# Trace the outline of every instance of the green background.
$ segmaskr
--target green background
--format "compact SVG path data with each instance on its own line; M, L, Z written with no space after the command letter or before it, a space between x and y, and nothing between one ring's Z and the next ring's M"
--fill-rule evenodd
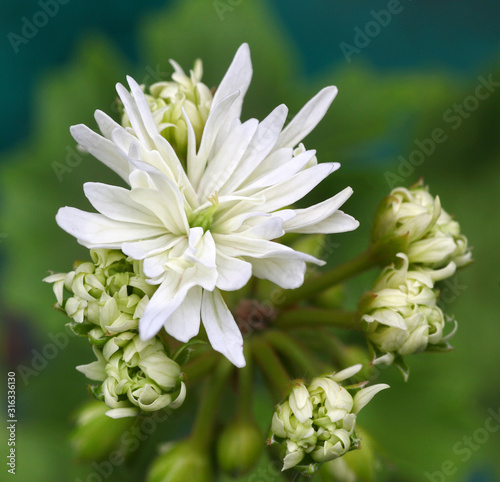
M73 368L93 359L87 343L64 334L64 317L52 309L54 301L51 287L40 282L48 270L69 271L74 260L87 257L86 250L55 225L54 216L61 205L90 209L81 189L85 181L118 182L117 178L91 157L75 158L69 126L80 122L94 127L93 112L96 108L116 114L114 84L129 74L144 84L170 76L169 57L189 69L195 57L203 58L206 84L216 85L242 41L250 43L255 73L242 116L263 118L274 106L285 102L293 115L322 86L336 84L340 93L322 123L305 142L318 150L319 160L342 162L342 168L313 192L308 201L318 201L350 184L356 192L345 208L362 223L358 231L333 237L332 266L364 249L376 203L397 184L410 185L423 175L433 194L439 194L446 210L455 214L474 249L475 264L459 274L442 296L448 300L445 310L458 318L459 330L453 341L456 350L447 354L425 354L410 358L411 380L405 384L394 368L383 371L380 380L392 385L362 412L362 423L377 443L392 481L423 481L446 464L453 469L448 481L499 481L500 431L481 438L489 410L500 411L498 298L500 289L498 212L500 185L500 94L497 88L459 121L451 122L446 112L456 104L475 106L472 96L482 77L500 81L499 8L492 2L439 3L401 1L402 11L347 63L338 44L353 43L356 26L363 30L372 17L371 10L385 9L388 2L356 2L355 6L322 0L304 6L304 2L222 1L228 8L218 12L212 1L192 0L165 6L164 2L148 2L140 8L135 3L111 2L90 9L90 3L69 2L15 55L6 34L20 31L22 15L31 18L41 7L36 3L17 3L2 20L2 129L0 243L2 254L1 337L5 368L18 373L17 481L88 480L93 468L74 459L68 442L73 412L87 396L85 378ZM119 466L106 480L142 480L137 474L154 458L155 442L172 440L187 433L195 400L190 401L155 432L133 459L137 472ZM442 129L447 137L415 168L400 159L416 159L419 141L429 138L435 129ZM351 305L371 284L373 272L348 284L347 299ZM481 439L467 460L453 448L467 436ZM263 427L267 424L269 401L264 396L257 407ZM262 458L263 480L280 480ZM51 353L54 336L65 346ZM2 469L0 481L9 475Z

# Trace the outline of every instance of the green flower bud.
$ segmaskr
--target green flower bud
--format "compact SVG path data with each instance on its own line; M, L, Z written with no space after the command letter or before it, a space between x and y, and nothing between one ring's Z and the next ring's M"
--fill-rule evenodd
M212 92L201 80L203 73L202 63L199 59L195 61L194 68L188 77L176 62L170 61L175 71L172 76L172 81L164 81L153 84L149 89L149 93L146 97L161 135L167 139L181 159L187 159L187 150L188 128L184 115L186 115L193 128L198 148L213 100ZM132 128L126 112L122 118L122 126Z
M147 303L157 287L148 284L142 270L141 262L129 260L120 250L95 249L90 252L93 261L79 264L74 271L66 274L55 274L45 278L45 281L54 283L53 289L57 299L57 306L78 324L87 323L91 325L86 332L92 343L100 344L105 342L108 335L137 329L139 319L142 314ZM72 295L64 300L64 289Z
M218 464L222 470L234 476L240 476L250 471L257 462L264 446L264 441L261 433L254 421L249 420L242 418L237 418L228 424L220 436L217 443L217 456Z
M108 409L105 403L95 400L84 404L77 412L76 427L71 436L71 443L77 456L82 459L97 460L103 458L114 449L119 446L121 437L124 432L130 428L134 420L130 418L118 420L114 420L104 415Z
M177 408L182 404L186 395L186 389L182 377L180 366L166 355L164 346L158 338L153 338L147 341L142 341L136 332L125 332L111 338L101 347L93 346L94 351L97 357L97 361L76 368L89 378L103 383L95 390L98 395L102 397L110 409L106 414L113 418L118 418L137 415L140 411L146 412L155 411L168 407Z
M432 345L444 349L449 348L446 341L452 334L444 336L445 317L437 304L437 293L433 288L434 279L439 279L449 271L448 267L437 271L418 269L410 272L408 258L404 253L400 253L396 256L402 261L399 268L393 265L385 269L375 283L372 295L369 299L365 298L360 309L364 313L362 318L367 336L379 356L375 359L375 363L391 364L396 357L422 352Z
M343 457L335 459L323 465L320 470L320 474L323 476L324 480L334 480L338 482L373 482L375 479L375 470L378 464L370 437L358 427L356 431L360 438L360 450L356 450L346 453Z
M313 379L307 387L302 381L298 381L292 389L288 399L278 406L272 420L270 443L279 443L284 453L283 462L283 471L294 466L304 474L311 474L323 463L337 458L358 447L358 441L355 433L356 417L360 410L381 390L388 388L388 385L380 384L361 389L352 396L351 390L343 387L339 382L351 377L361 370L362 365L356 365L337 373Z
M153 463L147 477L147 482L185 482L189 481L204 482L211 482L214 480L212 468L209 455L190 440L188 439L173 445L169 444L166 449Z
M439 197L434 197L428 192L428 188L420 182L408 189L400 187L395 189L382 202L377 212L372 231L372 242L387 243L392 239L407 234L409 243L408 248L404 250L408 257L410 263L420 263L436 270L452 263L458 268L471 262L471 253L465 236L461 234L459 225L446 211L441 208Z

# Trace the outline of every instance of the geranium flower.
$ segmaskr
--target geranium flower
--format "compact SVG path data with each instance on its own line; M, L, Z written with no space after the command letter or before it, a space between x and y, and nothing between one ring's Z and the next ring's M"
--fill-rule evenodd
M298 288L303 282L307 261L320 265L324 262L274 241L287 232L304 233L338 233L355 229L359 222L338 209L352 195L352 188L347 188L323 202L305 209L288 209L339 167L338 163L317 163L314 150L307 150L300 142L321 120L337 93L336 87L326 87L310 100L283 130L288 111L285 105L279 106L261 122L255 119L240 121L242 101L250 82L252 70L248 45L243 43L215 93L201 138L198 143L188 113L183 112L188 131L186 157L180 156L162 135L143 90L133 79L128 78L131 94L121 84L117 87L130 127L121 126L98 110L96 116L103 137L82 125L72 127L72 134L82 147L120 175L131 187L125 188L97 183L85 183L85 195L99 213L89 213L70 207L61 208L56 218L59 225L87 248L119 249L135 260L143 260L143 269L149 283L159 285L146 307L139 324L140 336L145 340L153 336L163 327L171 335L184 343L198 334L201 320L213 349L222 353L238 367L244 366L241 334L221 292L241 289L254 276L269 280L286 289Z

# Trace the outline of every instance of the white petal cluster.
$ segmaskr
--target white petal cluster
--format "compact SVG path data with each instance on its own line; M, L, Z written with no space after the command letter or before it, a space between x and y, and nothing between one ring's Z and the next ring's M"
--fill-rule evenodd
M438 293L434 288L434 282L454 274L455 266L451 261L447 267L437 270L432 270L409 266L409 259L403 252L397 255L400 267L393 265L386 268L378 278L373 288L373 292L363 307L366 336L381 356L376 359L375 363L391 364L397 356L403 356L422 352L429 347L445 349L449 348L447 341L454 333L444 336L445 316L437 305Z
M297 382L292 389L288 399L278 406L272 420L271 435L271 443L279 443L284 450L283 471L292 467L299 468L307 473L316 470L317 464L338 458L350 450L358 448L355 433L356 417L360 410L380 391L389 387L385 384L378 384L356 391L354 396L339 383L359 372L361 365L356 365L338 373L316 378L307 386L302 382Z
M386 237L408 235L409 246L406 252L410 263L425 265L435 270L447 266L451 262L457 267L461 267L471 262L471 254L467 239L460 231L460 227L442 207L438 196L434 197L428 192L428 188L420 182L409 189L401 187L396 188L384 199L377 213L372 233L374 241L382 240Z
M164 135L164 127L157 108L154 113L140 85L129 77L130 92L121 85L116 86L128 120L125 128L98 110L95 115L102 136L83 125L74 126L71 131L80 146L116 172L128 184L126 188L97 183L85 183L85 194L98 213L89 213L70 207L61 208L56 218L59 225L87 248L119 249L132 259L142 261L147 282L158 287L146 306L139 324L141 338L146 341L163 328L176 339L186 342L197 334L202 321L211 345L239 367L244 365L241 334L221 292L240 289L252 276L267 279L286 289L298 287L304 282L305 262L324 264L320 260L273 241L287 232L304 233L337 233L356 229L358 222L338 209L352 194L351 187L310 208L296 209L289 208L340 166L336 163L316 163L315 150L307 150L300 144L326 113L337 92L336 87L327 87L310 100L288 125L283 128L288 112L286 106L280 105L263 120L240 120L243 98L251 81L252 69L248 45L243 44L209 103L208 94L200 85L196 66L189 83L178 70L176 83L186 85L181 110L187 133L185 158ZM185 91L196 90L209 112L205 119L201 116L202 129L195 125ZM166 101L170 95L155 85L154 94Z

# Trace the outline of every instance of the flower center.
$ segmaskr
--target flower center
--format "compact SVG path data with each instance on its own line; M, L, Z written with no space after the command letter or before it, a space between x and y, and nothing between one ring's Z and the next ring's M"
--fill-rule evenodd
M212 205L198 212L194 213L189 221L190 228L197 227L201 227L205 231L209 230L212 223L214 215L217 210L219 206L218 191L214 195L208 198L211 204Z

